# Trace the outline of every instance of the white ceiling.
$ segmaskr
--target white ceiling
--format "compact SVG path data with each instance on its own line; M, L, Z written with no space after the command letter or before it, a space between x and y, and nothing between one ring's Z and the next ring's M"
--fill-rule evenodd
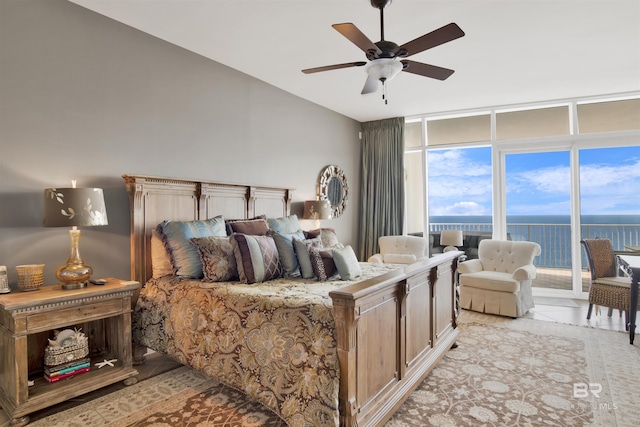
M315 103L362 122L388 118L599 95L640 91L640 0L395 0L385 11L385 38L400 45L451 22L457 23L466 33L465 37L415 55L410 59L456 70L448 80L440 81L402 72L387 84L388 106L382 100L381 91L366 95L360 94L366 78L364 67L350 68L306 75L300 70L325 65L366 60L363 52L330 26L335 23L352 22L375 43L380 40L379 11L366 0L69 0L113 19L226 65Z

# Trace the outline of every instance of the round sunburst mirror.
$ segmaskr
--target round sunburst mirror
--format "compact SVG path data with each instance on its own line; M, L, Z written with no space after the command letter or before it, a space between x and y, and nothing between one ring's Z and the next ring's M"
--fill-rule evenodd
M333 165L329 165L321 172L319 183L319 192L321 200L327 200L330 202L332 213L332 218L336 218L342 215L347 204L348 196L348 182L343 170L339 166Z

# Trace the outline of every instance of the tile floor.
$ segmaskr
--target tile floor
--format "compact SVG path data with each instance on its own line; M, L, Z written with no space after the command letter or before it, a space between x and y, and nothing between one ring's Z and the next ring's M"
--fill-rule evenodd
M611 318L607 316L607 309L601 309L599 314L595 314L595 308L590 321L586 319L588 305L587 301L561 298L551 298L535 297L536 306L524 317L538 320L592 327L617 331L625 331L624 314L621 318L616 310ZM35 420L106 394L117 390L126 386L120 382L91 393L32 414L30 419ZM139 372L138 378L142 379L162 373L179 366L179 364L159 354L148 354L144 364L136 367ZM0 427L6 427L10 425L6 414L0 408ZM640 345L640 337L634 345Z
M625 320L624 313L621 317L619 311L615 310L610 318L607 315L608 309L604 307L600 308L600 312L596 314L596 307L594 307L590 320L586 319L589 303L585 300L579 300L560 298L534 297L536 306L523 317L539 320L583 326L625 332ZM636 334L640 333L640 328L636 328Z

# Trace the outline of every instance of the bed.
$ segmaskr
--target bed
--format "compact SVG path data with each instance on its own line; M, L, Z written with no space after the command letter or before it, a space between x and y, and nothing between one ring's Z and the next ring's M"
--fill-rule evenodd
M375 426L385 422L455 343L457 332L454 275L461 252L449 252L409 266L359 263L360 275L349 280L334 276L325 281L292 277L281 277L259 283L245 284L236 280L227 282L204 282L198 279L186 280L172 275L154 276L151 247L153 232L162 221L194 221L216 217L248 219L264 215L270 218L290 217L291 189L138 175L123 175L131 205L131 276L144 286L134 299L133 334L135 346L151 348L197 369L246 394L274 411L290 426L320 425Z

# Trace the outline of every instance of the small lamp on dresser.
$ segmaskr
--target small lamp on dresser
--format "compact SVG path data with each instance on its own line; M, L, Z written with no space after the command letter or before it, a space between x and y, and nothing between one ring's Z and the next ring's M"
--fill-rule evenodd
M443 252L455 251L459 249L456 247L462 246L463 242L463 234L461 230L442 230L440 238L440 244L447 247L443 248Z
M91 267L82 260L79 250L79 244L81 233L77 226L100 226L109 224L108 223L102 188L76 188L75 181L72 181L72 188L49 188L44 190L44 206L43 225L49 227L73 227L69 230L70 236L70 255L66 263L59 266L56 270L56 277L62 284L62 289L76 289L85 287L93 271Z

